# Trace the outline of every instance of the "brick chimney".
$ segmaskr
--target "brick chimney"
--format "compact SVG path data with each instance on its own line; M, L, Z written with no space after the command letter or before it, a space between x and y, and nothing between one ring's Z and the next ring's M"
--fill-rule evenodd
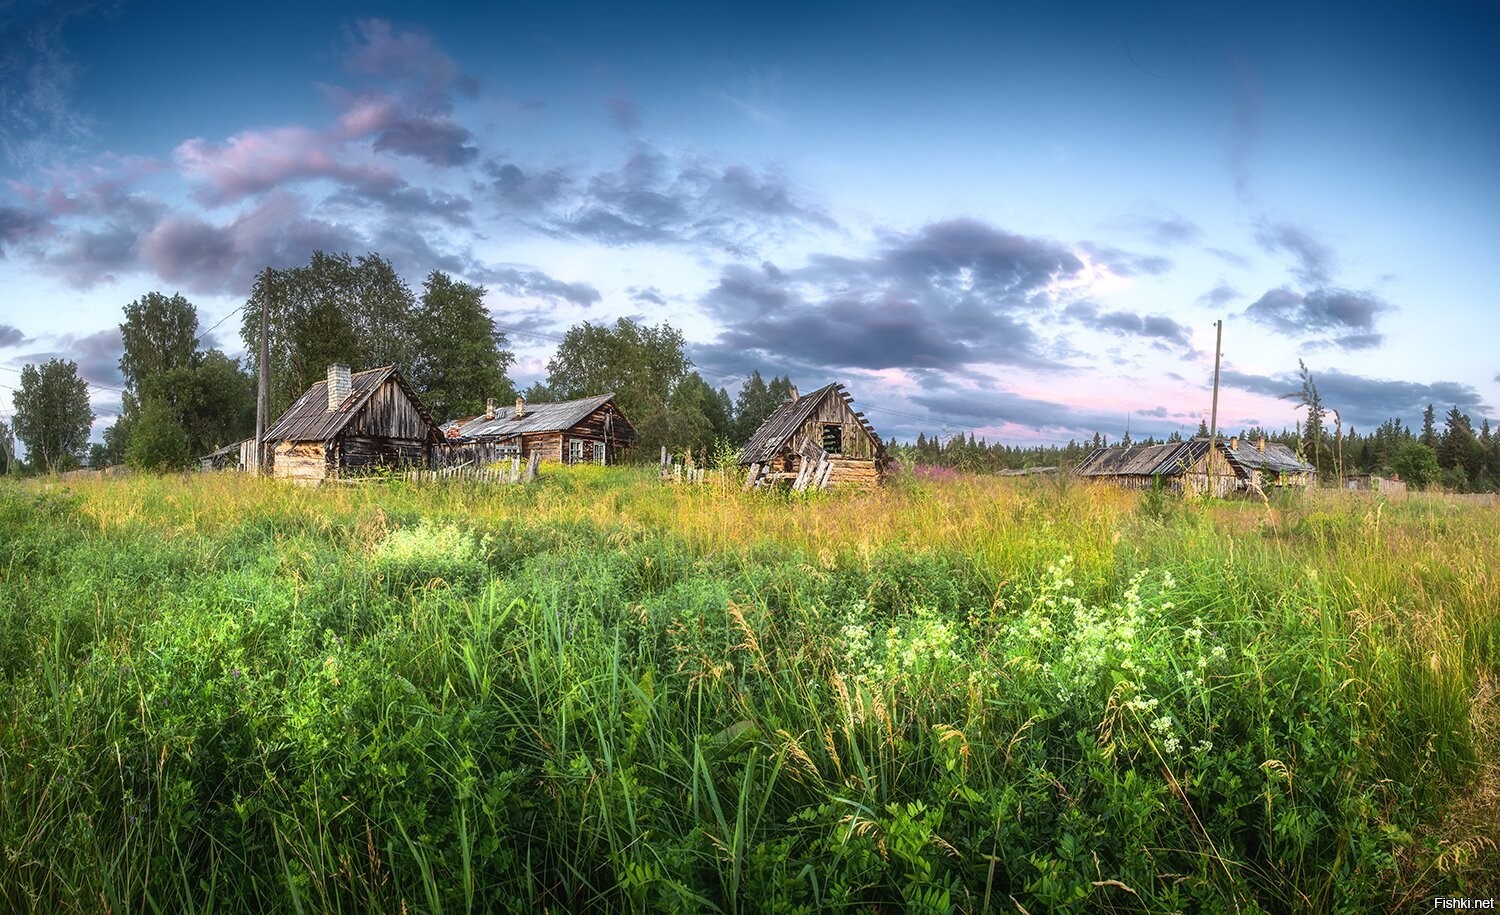
M1238 450L1239 441L1237 436L1233 436L1235 437L1231 437L1230 444L1230 451L1234 452Z
M515 402L515 418L519 419L525 416L525 401L522 396L518 395Z
M495 417L495 402L494 398L487 398L486 403L485 418L492 421Z
M1264 436L1260 436L1257 442L1257 449L1262 453L1264 453L1266 449L1266 439Z
M327 369L328 412L336 412L349 397L351 392L351 374L350 365L340 363L331 365Z

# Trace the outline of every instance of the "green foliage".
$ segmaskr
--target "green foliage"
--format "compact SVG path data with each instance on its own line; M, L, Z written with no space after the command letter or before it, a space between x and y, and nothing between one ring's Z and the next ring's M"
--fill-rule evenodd
M462 416L472 416L483 412L486 398L495 398L502 407L514 399L516 390L506 372L515 358L506 347L506 336L497 329L485 305L483 288L456 281L443 272L433 271L426 279L415 322L416 357L410 368L410 377L434 417L440 422Z
M1407 442L1399 448L1392 460L1392 469L1408 484L1418 489L1424 489L1438 480L1439 468L1436 452L1430 447L1419 442Z
M89 400L87 383L78 375L76 362L52 359L38 367L30 364L23 366L20 386L13 396L15 436L26 445L30 464L52 472L66 470L78 464L83 456L94 415Z
M126 452L126 462L132 469L147 471L172 471L186 468L193 457L189 447L189 441L175 410L163 399L150 399L140 409L132 430Z

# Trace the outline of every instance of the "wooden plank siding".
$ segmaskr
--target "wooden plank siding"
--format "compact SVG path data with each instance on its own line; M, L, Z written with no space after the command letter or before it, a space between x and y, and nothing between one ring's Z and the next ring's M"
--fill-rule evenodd
M313 387L277 424L289 430L290 437L274 442L271 452L273 476L313 485L343 473L358 473L380 468L427 467L440 438L436 425L393 367L355 374L356 392L337 409L329 409L323 382Z

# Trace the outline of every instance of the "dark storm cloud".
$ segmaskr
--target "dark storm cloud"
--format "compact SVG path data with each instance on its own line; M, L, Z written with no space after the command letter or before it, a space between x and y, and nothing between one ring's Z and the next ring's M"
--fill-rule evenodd
M1109 246L1096 244L1091 242L1081 242L1079 248L1088 254L1095 262L1103 264L1113 273L1121 276L1160 275L1170 270L1174 263L1170 259L1155 255L1139 255Z
M111 224L98 229L77 228L63 236L60 245L42 255L41 261L70 286L77 289L89 289L101 282L113 282L122 273L135 269L138 262L141 237L148 227L120 224Z
M19 329L13 326L5 324L0 324L0 348L11 347L26 343L28 339Z
M722 270L718 284L700 300L706 312L723 326L719 338L700 353L718 365L736 365L744 353L755 352L789 367L880 369L940 369L957 372L979 363L1007 364L1034 369L1061 368L1029 321L1032 314L1043 309L1046 289L1054 279L1080 271L1084 265L1070 251L1052 242L1015 235L972 219L931 224L910 235L887 235L882 248L866 260L815 255L807 268L787 272L767 262L756 268L736 264Z
M1326 334L1327 338L1320 342L1347 349L1368 348L1379 344L1383 338L1375 329L1376 318L1391 309L1390 305L1372 293L1333 288L1317 288L1305 294L1284 286L1268 291L1245 310L1247 316L1280 332L1302 336Z
M472 133L448 116L406 112L398 112L375 134L373 148L379 152L388 152L420 159L430 164L443 167L464 165L478 158L479 150L472 142Z
M539 298L551 301L565 301L583 307L589 307L601 301L601 294L593 287L584 283L570 283L556 279L540 271L509 268L487 271L483 280L495 290L507 295L522 298Z
M642 113L640 105L628 98L620 97L609 97L604 100L607 114L612 124L622 130L628 132L632 132L640 126Z
M25 241L31 240L50 230L50 222L42 215L33 211L16 207L0 206L0 258L4 257L8 248Z
M484 164L484 170L492 180L488 186L504 205L506 210L531 211L557 203L573 183L573 177L562 169L554 168L528 173L515 163L502 163L492 160Z
M1297 260L1292 272L1304 286L1311 287L1329 284L1336 258L1331 249L1304 229L1290 224L1261 222L1256 228L1256 242L1268 253L1289 253Z
M79 376L91 385L106 387L118 387L124 383L119 367L119 361L124 352L121 331L117 325L85 336L65 335L53 338L51 349L14 357L13 362L37 364L53 359L73 361L78 365Z
M1345 425L1367 427L1374 426L1392 417L1399 417L1408 422L1417 419L1428 404L1455 406L1466 412L1486 413L1489 409L1478 392L1470 385L1454 382L1423 383L1369 378L1334 370L1313 372L1312 377L1324 406L1339 411ZM1224 385L1272 397L1280 397L1301 390L1301 379L1293 372L1269 376L1226 370L1221 373L1221 381Z

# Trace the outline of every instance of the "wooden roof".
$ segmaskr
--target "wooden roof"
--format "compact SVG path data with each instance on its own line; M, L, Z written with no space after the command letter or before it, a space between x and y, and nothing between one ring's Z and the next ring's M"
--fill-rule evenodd
M410 399L429 428L432 439L440 439L440 433L425 405L406 382L396 366L392 365L351 374L350 394L336 410L328 410L327 379L314 383L276 422L265 435L266 441L328 441L336 437L357 415L377 390L388 380L394 379Z
M1144 476L1177 476L1196 464L1207 454L1209 444L1206 438L1195 438L1184 442L1149 445L1111 446L1096 449L1074 468L1073 475L1083 477ZM1220 441L1220 448L1238 476L1245 476L1244 466L1234 460L1225 442Z
M841 398L865 432L875 444L877 457L884 457L884 445L862 413L853 410L852 398L841 383L831 383L810 393L785 402L778 406L756 431L741 451L740 465L768 462L787 444L789 440L813 414L825 397L835 396Z
M551 403L526 404L521 418L516 418L513 408L497 409L493 421L481 415L458 425L458 435L467 438L507 438L515 435L566 431L584 420L601 407L614 401L615 394L611 392L580 399ZM635 428L616 406L620 422L614 426L613 433L622 442L634 442L638 437Z
M1227 451L1233 460L1245 467L1253 469L1267 470L1277 473L1316 473L1315 468L1304 462L1287 446L1280 443L1268 442L1263 453L1254 443L1243 439L1238 442L1238 447Z

